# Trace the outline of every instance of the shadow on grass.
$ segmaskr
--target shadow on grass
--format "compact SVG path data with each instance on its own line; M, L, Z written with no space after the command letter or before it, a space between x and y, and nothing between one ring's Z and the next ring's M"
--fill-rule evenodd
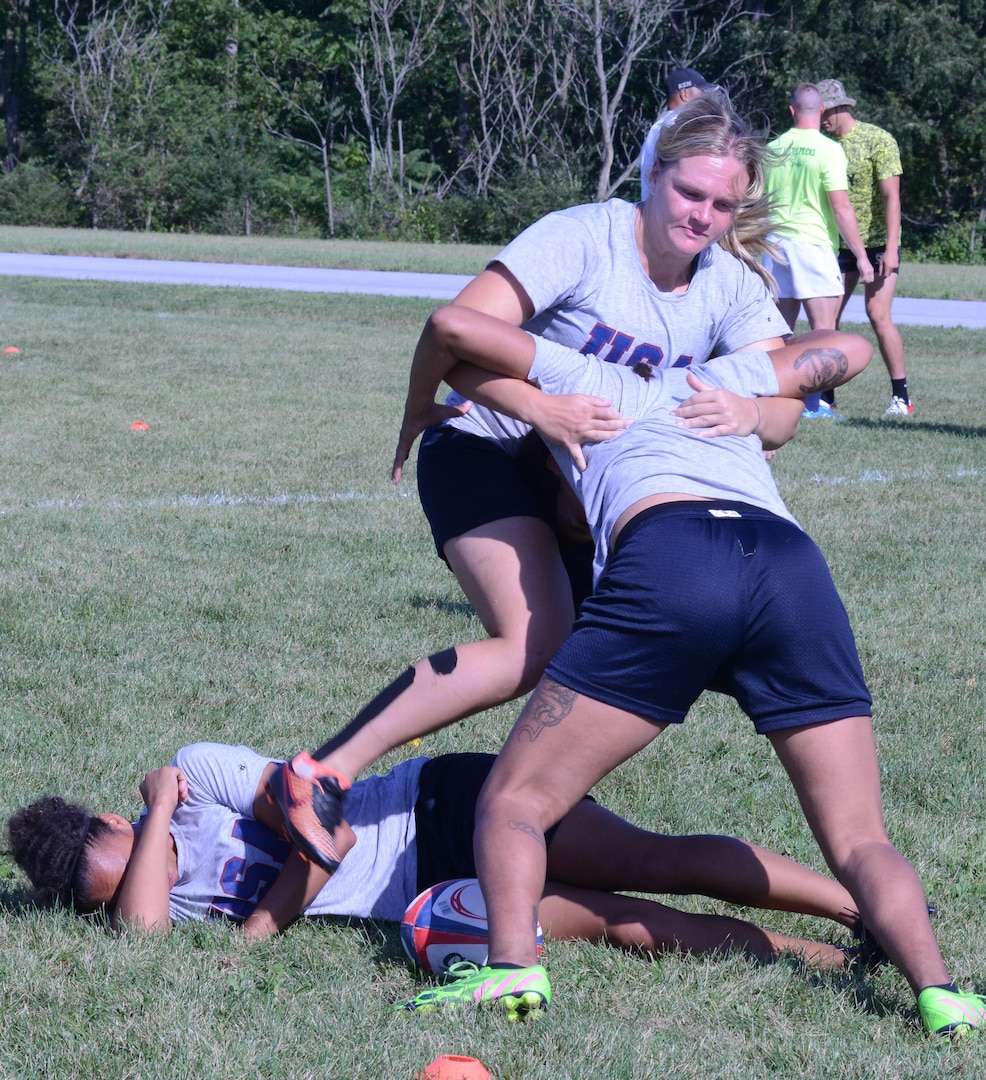
M453 614L464 615L471 618L475 616L475 612L471 604L466 601L450 601L427 596L417 595L410 599L410 606L417 610L433 610Z
M905 1007L896 995L881 994L872 984L872 980L882 968L856 963L841 972L824 972L800 963L801 973L811 987L850 996L855 1010L878 1017L898 1016L905 1020L914 1021L917 1009Z
M27 912L34 912L45 909L45 905L38 902L37 895L31 887L8 885L0 886L0 913L4 916L19 916Z
M986 437L986 427L977 427L929 421L924 421L901 417L880 419L866 418L849 418L838 425L840 429L847 428L887 432L897 434L904 429L927 434L952 436L964 438L979 438Z
M349 933L357 933L363 937L378 966L388 965L396 963L407 968L411 964L401 944L399 924L375 919L326 915L322 916L306 917L306 921L310 920L326 927L328 932Z

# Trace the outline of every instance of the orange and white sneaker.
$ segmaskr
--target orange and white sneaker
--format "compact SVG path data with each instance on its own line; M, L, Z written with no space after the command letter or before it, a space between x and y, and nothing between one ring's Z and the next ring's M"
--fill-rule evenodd
M308 752L301 752L274 772L266 786L267 792L281 809L286 833L306 858L331 873L337 869L342 858L334 834L343 819L343 793L351 787L351 781L314 758Z

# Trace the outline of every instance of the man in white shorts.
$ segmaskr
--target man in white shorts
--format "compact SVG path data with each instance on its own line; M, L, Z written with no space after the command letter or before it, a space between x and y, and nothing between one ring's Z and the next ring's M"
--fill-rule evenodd
M778 308L793 331L802 303L812 330L836 329L843 291L838 255L840 233L855 257L861 280L873 281L874 270L867 257L849 197L845 154L832 153L833 143L821 134L822 98L815 84L803 83L796 87L789 100L795 126L768 145L774 155L767 175L767 190L772 200L775 225L770 237L779 257L765 256L764 264L778 282ZM815 394L805 398L805 417L835 416L834 411Z

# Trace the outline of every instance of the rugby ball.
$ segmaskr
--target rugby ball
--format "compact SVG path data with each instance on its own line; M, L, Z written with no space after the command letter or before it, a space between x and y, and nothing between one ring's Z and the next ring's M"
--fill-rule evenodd
M406 909L401 924L401 941L409 959L429 973L444 974L452 964L461 961L471 961L482 967L486 963L488 955L488 933L485 902L476 877L442 882L422 891ZM537 950L539 957L543 947L543 934L539 923L537 929Z

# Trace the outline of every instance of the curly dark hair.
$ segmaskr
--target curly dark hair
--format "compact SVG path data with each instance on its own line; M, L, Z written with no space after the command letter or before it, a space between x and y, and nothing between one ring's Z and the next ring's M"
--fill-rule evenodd
M93 846L110 828L105 822L91 815L83 806L69 802L57 796L50 796L36 801L15 811L7 825L11 853L15 861L30 880L42 902L49 904L60 903L82 914L91 913L101 906L91 900L89 856Z

